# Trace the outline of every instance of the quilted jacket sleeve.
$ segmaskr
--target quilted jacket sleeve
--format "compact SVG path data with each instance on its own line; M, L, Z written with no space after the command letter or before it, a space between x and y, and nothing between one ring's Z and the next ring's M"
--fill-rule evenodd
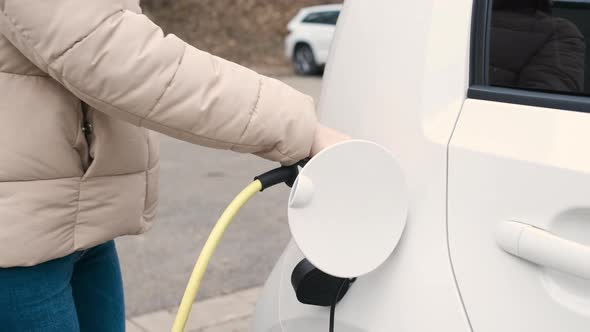
M551 18L553 30L549 38L546 42L536 53L522 70L519 77L518 87L544 90L576 93L580 93L584 91L585 62L586 54L586 46L583 35L573 23L561 18Z
M31 61L82 100L95 108L112 116L192 143L213 147L257 154L263 157L289 164L308 156L317 124L313 102L310 98L277 81L192 47L173 35L164 36L160 28L143 15L136 0L0 0L0 32L6 37Z

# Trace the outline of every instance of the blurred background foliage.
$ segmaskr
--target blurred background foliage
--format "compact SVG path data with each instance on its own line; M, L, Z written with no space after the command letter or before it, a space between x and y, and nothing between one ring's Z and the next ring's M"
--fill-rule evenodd
M287 34L286 26L290 19L302 8L308 6L333 3L341 3L343 0L142 0L142 4L145 14L161 26L165 33L173 33L198 48L238 63L266 72L274 72L288 70L289 65L283 54L283 46L284 38Z

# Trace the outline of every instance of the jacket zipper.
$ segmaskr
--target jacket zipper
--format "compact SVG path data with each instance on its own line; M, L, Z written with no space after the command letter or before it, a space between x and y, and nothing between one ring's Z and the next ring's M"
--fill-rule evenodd
M87 105L83 105L82 108L83 119L82 124L82 131L85 136L89 148L90 148L91 140L91 136L93 132L93 126L89 119Z
M93 131L93 126L90 120L88 105L82 103L82 127L81 129L84 135L87 145L87 160L85 170L87 170L90 166L93 161L93 158L91 154L91 147Z

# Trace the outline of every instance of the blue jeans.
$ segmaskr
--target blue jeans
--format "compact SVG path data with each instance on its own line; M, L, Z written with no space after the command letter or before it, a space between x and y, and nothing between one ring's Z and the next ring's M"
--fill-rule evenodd
M114 242L111 241L91 249L75 253L68 256L31 267L25 267L0 269L0 331L7 332L100 332L125 332L125 316L123 290L119 262Z

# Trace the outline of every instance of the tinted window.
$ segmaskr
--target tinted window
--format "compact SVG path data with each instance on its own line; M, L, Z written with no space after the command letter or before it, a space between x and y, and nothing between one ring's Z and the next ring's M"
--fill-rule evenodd
M318 12L312 13L306 16L303 21L304 23L327 24L332 25L336 25L340 12L338 11L328 11L326 12Z
M590 39L590 0L553 1L549 0L493 0L490 32L488 79L490 85L538 91L567 94L590 95L590 53L585 42Z

